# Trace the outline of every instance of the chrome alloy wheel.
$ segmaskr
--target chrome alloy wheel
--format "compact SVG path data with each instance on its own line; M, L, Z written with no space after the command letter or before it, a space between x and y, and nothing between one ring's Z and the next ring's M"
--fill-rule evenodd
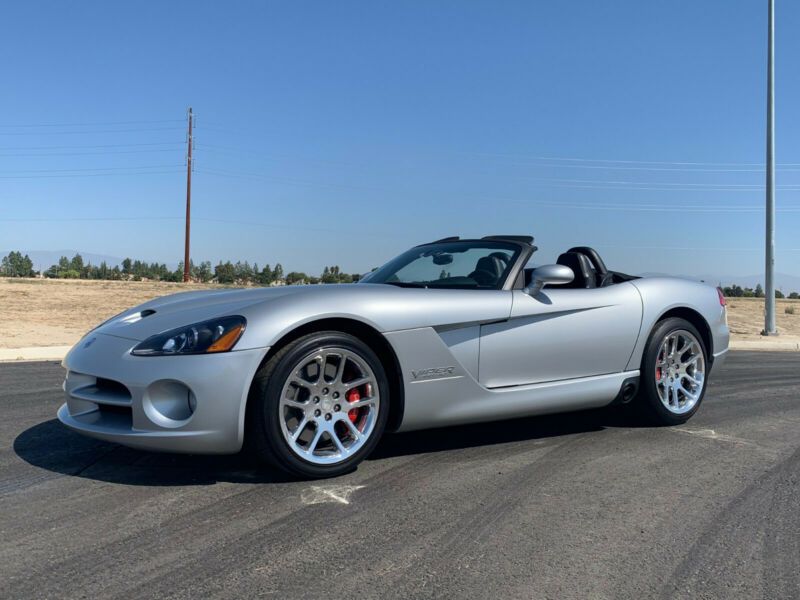
M658 395L665 408L674 414L681 414L691 411L701 397L705 383L705 360L701 344L693 334L685 330L677 330L669 333L662 342L656 359L655 372L655 381Z
M328 347L316 351L306 356L295 365L282 389L279 404L281 430L288 445L297 456L315 464L326 465L337 464L347 459L364 446L374 430L380 408L380 397L377 379L367 362L353 351L337 347Z

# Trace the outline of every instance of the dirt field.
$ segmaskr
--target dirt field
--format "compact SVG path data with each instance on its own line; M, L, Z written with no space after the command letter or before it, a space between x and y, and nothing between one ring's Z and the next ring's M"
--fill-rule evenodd
M86 332L104 320L126 309L156 297L188 290L218 288L222 286L155 282L134 282L77 280L8 279L0 279L0 348L14 348L40 346L61 346L74 344Z
M154 282L134 282L20 279L0 279L0 348L15 348L37 346L60 346L73 344L87 331L107 318L125 309L155 297L187 290L221 288L217 285L181 284ZM759 334L763 327L764 299L729 298L729 323L734 340L763 339ZM780 333L787 337L800 337L800 301L777 300L777 322ZM787 305L794 307L795 314L785 313Z

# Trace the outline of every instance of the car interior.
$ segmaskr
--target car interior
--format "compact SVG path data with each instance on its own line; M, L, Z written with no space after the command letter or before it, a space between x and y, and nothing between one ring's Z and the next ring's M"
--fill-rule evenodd
M538 248L533 244L533 236L494 235L484 237L479 240L463 240L456 235L421 245L409 251L409 256L401 255L402 262L391 271L392 263L388 263L382 270L389 269L382 280L379 274L366 282L387 283L404 287L440 287L470 289L500 289L519 253L507 248L478 257L473 267L460 264L451 272L450 265L454 265L454 255L475 249L469 245L450 247L456 242L509 242L530 247L534 253ZM574 274L573 281L557 286L563 289L592 289L605 287L639 278L623 273L609 270L596 250L587 246L576 246L559 255L557 264L568 267ZM432 264L442 268L440 277L432 277L428 264L419 275L419 280L398 277L397 271L428 257L432 258ZM527 267L516 274L515 283L516 290L530 285L535 267ZM473 269L467 273L467 268Z
M604 262L596 250L585 246L571 248L566 252L558 256L557 264L569 267L574 272L574 278L572 282L557 286L562 289L590 289L604 287L638 278L637 277L614 271L608 270ZM530 267L524 269L526 286L530 285L534 268Z
M482 257L478 260L474 271L467 276L477 282L479 286L486 287L493 287L498 283L508 267L509 256L502 252L494 252L487 256Z

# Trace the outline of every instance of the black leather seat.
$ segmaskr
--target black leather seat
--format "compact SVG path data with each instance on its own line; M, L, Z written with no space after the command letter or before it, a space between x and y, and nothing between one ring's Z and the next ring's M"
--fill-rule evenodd
M567 252L560 255L557 260L557 264L569 267L574 272L574 278L572 282L558 286L561 288L581 288L585 289L597 287L597 274L590 260L585 254L576 252Z
M609 272L604 262L597 251L590 247L581 246L570 248L566 253L578 253L587 257L591 263L596 273L596 283L597 287L604 287L613 284L613 273Z
M506 268L506 263L493 253L491 255L482 257L477 261L475 270L468 276L477 282L481 287L491 287L496 285Z

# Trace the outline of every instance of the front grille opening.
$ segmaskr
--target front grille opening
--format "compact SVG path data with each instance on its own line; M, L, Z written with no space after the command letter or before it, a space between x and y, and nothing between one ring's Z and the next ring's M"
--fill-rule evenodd
M98 391L117 396L130 397L130 393L126 386L125 386L119 382L113 380L102 378L97 378L95 385Z
M127 406L120 405L102 404L97 404L98 411L105 414L125 415L129 417L132 415L132 411L131 407Z

